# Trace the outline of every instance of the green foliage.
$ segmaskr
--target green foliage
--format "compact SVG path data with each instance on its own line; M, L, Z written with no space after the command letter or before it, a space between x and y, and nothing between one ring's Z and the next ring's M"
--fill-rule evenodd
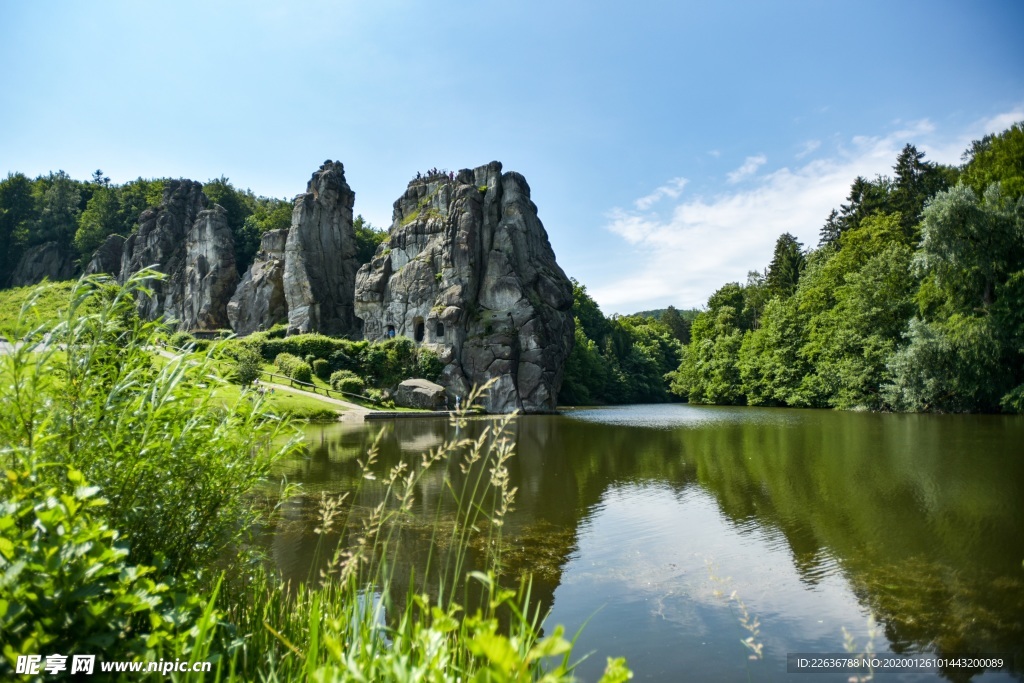
M288 337L278 336L274 330L270 332L255 333L245 338L244 342L258 351L265 359L270 360L275 358L282 353L287 353L302 358L309 356L316 358L330 359L333 353L340 351L350 356L358 356L362 349L366 347L366 342L355 342L348 340L335 338L316 333L295 335Z
M129 660L161 648L181 651L187 641L187 628L198 615L198 601L170 594L167 585L153 581L154 568L130 563L128 547L118 542L119 534L104 521L103 513L108 501L98 496L98 488L88 485L81 471L68 469L61 487L42 485L38 471L7 471L0 508L0 632L5 633L0 670L12 675L18 655L57 652L67 655L102 652L107 660Z
M1018 122L998 135L987 135L982 140L973 142L971 147L964 155L964 159L967 163L963 172L962 181L980 195L993 183L1000 182L1003 196L1014 201L1024 195L1024 122Z
M362 362L364 375L369 383L377 387L391 387L416 374L416 344L410 339L399 336L369 345L365 350Z
M261 356L251 348L239 345L232 354L234 362L232 378L234 382L242 386L249 386L261 376Z
M297 381L309 383L312 383L312 369L309 363L298 357L288 353L279 353L274 360L274 365L279 369L281 373Z
M120 227L118 202L116 190L106 186L100 186L95 189L85 209L79 218L77 230L74 237L74 245L79 254L87 261L93 253L108 236L116 233Z
M310 363L314 375L319 378L326 381L331 376L331 367L328 360L320 358L316 358Z
M38 286L17 288L0 291L0 337L5 337L11 340L20 339L47 322L56 318L68 308L71 292L75 286L74 280L65 282L44 283Z
M106 519L130 541L133 562L180 574L203 566L248 528L243 522L254 515L247 495L280 450L265 447L277 430L246 402L226 410L214 394L219 381L211 357L179 356L168 362L154 365L151 344L159 324L139 322L132 295L153 272L145 271L122 288L111 288L98 279L85 279L72 290L70 302L62 317L41 328L54 342L43 351L24 346L0 357L0 436L11 468L18 470L40 462L62 463L82 471L107 497ZM41 485L62 487L65 483L50 470L40 472Z
M353 372L346 370L340 370L330 374L330 384L333 389L343 392L353 394L363 394L366 389L365 382Z
M356 259L360 265L369 262L373 257L378 246L387 240L388 230L378 229L367 221L361 215L357 215L353 221L356 243Z
M416 367L414 372L416 377L434 381L438 380L445 366L438 355L430 349L421 348L417 350L416 363Z
M802 249L802 245L791 233L785 233L779 237L776 243L773 258L769 265L765 279L766 290L769 296L788 297L795 291L801 274L805 266L805 257Z
M559 400L562 404L587 405L610 403L662 402L669 400L665 375L678 366L682 346L669 325L652 317L640 315L607 319L581 283L573 279L575 343L566 364Z

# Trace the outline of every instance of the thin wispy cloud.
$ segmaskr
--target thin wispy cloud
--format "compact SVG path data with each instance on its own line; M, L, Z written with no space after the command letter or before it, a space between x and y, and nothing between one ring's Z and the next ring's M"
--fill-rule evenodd
M634 205L638 210L643 211L649 210L653 205L666 198L677 198L682 193L683 189L688 182L685 178L678 177L673 178L663 185L657 188L651 193L634 201Z
M821 140L808 140L802 144L800 151L796 153L795 158L801 159L816 151L821 145Z
M736 170L727 174L728 182L734 184L749 176L755 174L758 168L766 163L767 158L763 155L747 157L744 163Z
M954 131L940 131L928 120L909 123L883 136L856 136L840 144L823 157L754 177L751 184L708 196L693 196L663 209L658 215L618 207L609 212L607 227L646 257L639 268L590 291L605 311L624 312L670 304L685 307L702 306L710 294L729 281L745 282L747 271L763 269L770 260L776 239L783 233L791 232L808 247L817 245L819 231L830 211L844 200L856 176L890 175L899 151L910 141L927 154L926 159L949 164L960 164L960 155L973 139L1008 128L1014 122L1024 119L1024 106ZM748 175L764 164L761 157L749 157L740 170L752 168Z

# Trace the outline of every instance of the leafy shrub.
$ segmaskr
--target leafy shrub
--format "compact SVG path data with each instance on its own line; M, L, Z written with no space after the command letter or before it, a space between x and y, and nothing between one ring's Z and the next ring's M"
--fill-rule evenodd
M437 381L444 369L444 365L437 354L429 349L421 348L417 352L415 376L432 381Z
M333 389L346 393L357 394L363 394L366 388L364 380L353 373L353 372L345 370L339 370L330 375L330 383Z
M313 372L317 377L323 380L327 380L331 374L331 369L329 361L324 359L315 359L311 364Z
M285 375L297 381L310 383L312 380L312 369L310 365L303 360L291 354L286 353L282 353L277 355L274 362L275 366Z
M7 473L0 509L0 605L7 607L0 612L0 632L4 633L3 659L13 668L19 655L57 652L68 655L101 651L106 659L130 659L183 636L174 632L175 623L188 627L200 609L196 599L187 602L177 615L170 614L172 606L167 586L153 581L154 568L129 564L129 550L118 542L118 534L99 515L108 502L97 495L99 489L87 485L82 472L69 468L66 475L66 493L55 487L44 488L30 471ZM0 674L5 668L0 660Z
M320 334L307 334L295 335L284 338L269 338L258 333L247 337L247 341L258 346L258 350L265 359L272 359L281 353L288 353L303 358L310 356L327 359L336 351L340 350L350 355L358 355L358 350L366 342L354 342L344 339L339 339Z
M247 386L260 377L261 373L261 357L252 349L248 347L239 347L234 353L233 379L238 385Z
M179 331L172 334L168 342L170 346L179 349L185 349L196 341L194 337L187 331Z
M370 345L366 350L363 357L364 374L375 386L382 387L394 386L415 373L416 347L413 341L405 337L396 337Z

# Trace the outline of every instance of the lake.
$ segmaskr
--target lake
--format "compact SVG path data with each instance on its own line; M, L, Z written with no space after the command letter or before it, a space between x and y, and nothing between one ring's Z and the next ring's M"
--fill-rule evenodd
M547 629L563 623L570 634L583 627L576 652L595 652L576 670L582 680L597 680L608 656L625 656L638 681L773 679L786 677L787 653L844 653L844 628L860 652L868 645L870 614L877 619L872 652L1015 653L1017 669L973 671L950 667L925 673L878 674L879 680L1019 680L1024 646L1024 424L1022 417L917 415L676 405L645 405L573 410L560 415L518 417L509 431L518 451L508 465L517 500L502 529L502 552L508 583L525 571L533 575L533 596L548 614ZM325 563L314 528L319 495L355 491L361 480L358 463L371 442L380 437L380 473L404 460L414 465L421 453L454 436L455 427L440 419L404 420L307 426L308 456L281 463L278 472L304 488L285 505L283 519L268 540L272 562L292 581L314 576ZM430 529L454 515L445 493L465 477L455 465L430 471L419 483L414 514L394 561L398 586L406 586L430 550ZM371 507L382 496L378 482L365 482L355 497L356 505ZM458 434L473 437L494 421L474 418ZM849 674L798 674L797 680L847 680ZM469 561L478 563L486 548L474 548ZM753 647L761 648L763 659L749 659Z

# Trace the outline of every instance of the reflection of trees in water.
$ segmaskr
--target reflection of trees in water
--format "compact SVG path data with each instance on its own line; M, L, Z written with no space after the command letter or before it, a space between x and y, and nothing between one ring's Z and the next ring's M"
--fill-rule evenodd
M990 652L1019 650L1024 638L1024 594L1020 566L1024 548L1017 527L1024 518L1024 465L1005 456L1024 437L1022 422L997 418L866 414L767 410L766 419L729 421L668 429L650 429L546 416L521 417L514 426L518 455L509 463L512 485L519 487L515 508L503 531L506 579L528 571L534 574L534 595L544 610L550 606L563 568L577 544L578 530L608 489L624 483L654 481L681 491L696 483L716 498L721 511L740 533L760 527L775 528L784 537L801 578L813 586L837 563L863 604L877 613L895 650L916 650L935 647L941 652ZM382 429L380 472L402 461L415 462L422 451L452 437L450 425L441 420L399 420L363 428L329 427L312 435L309 459L289 464L288 477L308 483L309 490L350 490L361 480L357 461ZM465 477L454 462L426 477L417 493L416 519L401 530L401 551L395 556L396 586L404 587L437 547L436 534L454 523L453 507L446 499L449 484L458 491ZM283 528L274 543L286 572L304 579L318 538L301 521L315 512L316 496L310 495L295 504L299 529ZM367 510L381 500L382 489L363 480L355 505ZM469 568L480 566L488 548L470 547ZM475 437L487 422L471 421L464 434Z

